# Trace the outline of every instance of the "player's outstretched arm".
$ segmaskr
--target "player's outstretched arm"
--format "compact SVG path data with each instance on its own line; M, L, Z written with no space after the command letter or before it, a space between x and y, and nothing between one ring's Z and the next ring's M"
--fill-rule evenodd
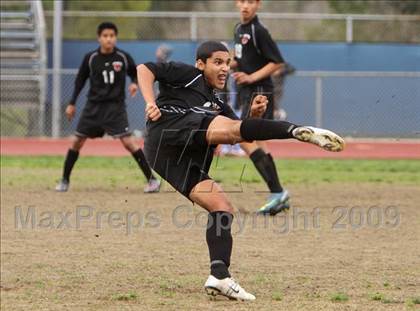
M147 68L144 64L140 64L142 65L137 66L137 78L139 85L140 90L146 103L145 112L146 110L146 117L151 120L155 121L159 119L161 115L161 113L155 102L155 97L153 85L154 85L155 77L152 71Z

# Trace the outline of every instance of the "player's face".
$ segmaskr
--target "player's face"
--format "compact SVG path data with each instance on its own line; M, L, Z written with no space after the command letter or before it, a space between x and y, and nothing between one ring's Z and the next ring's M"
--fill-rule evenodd
M237 6L239 10L241 15L241 19L244 21L248 21L252 19L256 14L258 10L260 5L260 1L256 0L237 0L236 2L236 6Z
M197 64L198 68L204 72L204 75L209 85L214 88L218 89L222 89L224 88L230 67L231 58L228 52L218 51L213 53L211 57L207 59L206 63L199 60Z
M111 50L115 47L117 39L117 37L115 31L112 29L104 29L98 37L98 41L99 41L101 47L106 50Z

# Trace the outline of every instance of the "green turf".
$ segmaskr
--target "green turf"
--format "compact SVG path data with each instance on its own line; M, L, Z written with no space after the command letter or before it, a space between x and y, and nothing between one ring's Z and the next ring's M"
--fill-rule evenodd
M275 160L283 183L330 183L341 182L356 183L360 182L377 183L416 184L420 185L420 161L415 160L321 160ZM109 186L114 187L124 184L128 185L134 181L143 181L144 177L138 171L137 165L131 157L112 158L106 157L87 157L80 158L76 165L72 179L93 186ZM57 156L41 156L37 157L15 156L1 156L2 184L17 185L17 184L46 186L51 185L51 177L56 180L60 177L63 163L63 157ZM237 185L241 183L259 183L261 179L250 160L246 158L235 158L221 157L215 159L210 174L213 178L226 184Z

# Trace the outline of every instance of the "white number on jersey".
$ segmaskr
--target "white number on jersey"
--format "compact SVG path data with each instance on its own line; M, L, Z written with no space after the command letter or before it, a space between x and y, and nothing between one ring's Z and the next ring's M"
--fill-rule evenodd
M105 85L106 84L113 84L115 79L115 75L114 71L109 71L108 73L105 69L102 73L103 75Z

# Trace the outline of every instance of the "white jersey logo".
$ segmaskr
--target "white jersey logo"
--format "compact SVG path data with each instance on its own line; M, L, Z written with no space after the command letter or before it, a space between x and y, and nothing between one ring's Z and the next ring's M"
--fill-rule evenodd
M236 45L235 43L235 56L236 58L241 59L242 57L242 44L237 43Z
M213 102L209 102L209 101L205 103L204 102L203 107L207 108L211 108L215 110L221 110L220 106L217 104Z

